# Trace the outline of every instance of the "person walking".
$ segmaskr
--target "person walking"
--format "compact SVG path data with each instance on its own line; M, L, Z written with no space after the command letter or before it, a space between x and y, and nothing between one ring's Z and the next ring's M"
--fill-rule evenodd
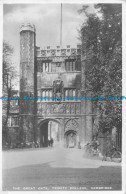
M51 143L51 147L53 147L53 145L54 141L52 137L50 143Z
M51 140L49 138L48 140L48 147L50 147L50 144Z

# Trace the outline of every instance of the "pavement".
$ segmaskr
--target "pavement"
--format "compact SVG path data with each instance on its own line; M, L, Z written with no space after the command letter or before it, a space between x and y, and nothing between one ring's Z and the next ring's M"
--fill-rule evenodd
M47 190L63 190L100 190L98 189L105 190L121 190L121 163L117 163L108 161L95 160L84 157L84 150L80 149L70 148L66 148L55 146L52 148L45 148L29 149L17 150L3 151L3 190Z

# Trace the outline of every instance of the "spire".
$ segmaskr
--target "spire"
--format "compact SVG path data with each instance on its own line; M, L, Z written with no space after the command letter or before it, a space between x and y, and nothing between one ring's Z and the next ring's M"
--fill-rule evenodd
M61 4L61 16L60 20L61 18L60 25L60 46L62 46L62 2Z

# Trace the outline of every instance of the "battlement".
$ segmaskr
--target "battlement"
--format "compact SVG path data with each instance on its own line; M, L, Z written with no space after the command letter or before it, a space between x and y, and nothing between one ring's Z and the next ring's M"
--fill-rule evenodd
M24 22L20 27L20 32L25 31L29 31L36 32L36 29L34 24L28 23L24 24Z
M50 46L45 47L41 49L40 47L36 47L36 56L39 57L46 57L61 56L73 56L80 55L81 53L81 46L82 45L78 44L75 46L76 45L72 46L74 45L59 46L52 47Z

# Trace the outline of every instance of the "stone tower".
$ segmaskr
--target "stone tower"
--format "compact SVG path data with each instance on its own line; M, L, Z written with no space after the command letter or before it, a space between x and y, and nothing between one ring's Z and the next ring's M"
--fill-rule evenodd
M34 120L36 112L36 104L35 100L24 100L24 96L30 97L35 96L36 96L36 87L37 89L36 82L37 84L36 79L35 55L36 37L36 33L35 26L29 23L27 24L22 24L20 28L20 130L22 139L23 140L21 141L25 143L34 141L34 136L35 138L34 131L34 124L35 124Z

